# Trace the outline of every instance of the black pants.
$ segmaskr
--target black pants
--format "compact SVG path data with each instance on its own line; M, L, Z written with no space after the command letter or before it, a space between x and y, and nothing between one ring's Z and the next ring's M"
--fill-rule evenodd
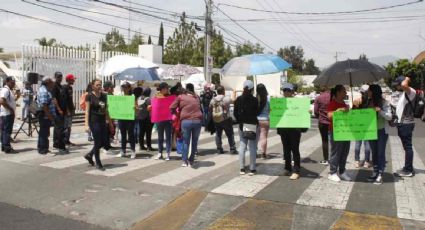
M55 117L54 124L53 143L53 147L59 149L65 149L65 135L66 137L65 121L64 116L61 116L59 115Z
M150 118L145 118L147 119L140 120L139 123L139 141L140 147L144 146L144 138L146 134L146 143L148 148L152 148L151 143L151 138L152 130L154 125L151 121Z
M281 135L281 139L283 146L284 150L283 152L285 163L285 169L289 171L294 171L295 173L299 173L300 171L300 160L301 162L299 148L301 136L301 132L299 129L289 128L285 128L280 130L277 132ZM294 166L292 170L291 159L291 154L292 152L292 157L294 161Z
M133 120L119 120L118 123L121 135L121 149L125 154L126 150L127 140L130 144L130 146L131 150L135 151L135 134L134 129L135 121ZM127 138L128 135L128 140Z
M105 133L107 133L107 127L105 122L94 122L89 124L93 137L94 141L94 145L92 150L89 152L88 156L92 158L94 154L97 167L102 167L102 164L100 158L100 149L106 145L106 142Z
M329 124L325 124L319 123L319 130L321 135L322 143L323 159L326 161L328 161L329 157Z

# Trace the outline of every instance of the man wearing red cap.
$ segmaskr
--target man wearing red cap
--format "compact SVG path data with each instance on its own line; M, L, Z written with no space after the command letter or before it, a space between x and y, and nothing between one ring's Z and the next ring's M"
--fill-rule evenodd
M73 100L73 87L72 87L74 83L76 78L73 74L68 74L65 79L66 80L66 84L63 88L65 93L66 99L65 98L66 104L66 113L64 116L65 120L64 124L65 130L65 144L70 146L74 146L76 144L73 144L70 140L71 131L72 123L72 118L75 114L75 106Z

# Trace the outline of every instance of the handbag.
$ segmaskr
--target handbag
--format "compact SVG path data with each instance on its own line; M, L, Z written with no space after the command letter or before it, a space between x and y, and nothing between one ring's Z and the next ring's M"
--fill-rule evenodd
M244 123L242 127L242 137L249 140L255 140L257 135L256 136L257 125L252 124L248 124Z

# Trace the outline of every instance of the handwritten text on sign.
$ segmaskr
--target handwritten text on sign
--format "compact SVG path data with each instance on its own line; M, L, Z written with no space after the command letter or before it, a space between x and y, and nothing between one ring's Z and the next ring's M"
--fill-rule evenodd
M333 112L333 136L335 141L342 141L365 140L377 140L377 117L376 112L372 109L358 109L354 110L350 110L349 112Z
M112 119L123 120L134 120L135 118L135 99L134 95L128 96L117 96L109 95L107 96L108 106L108 110L109 114Z
M270 98L270 110L271 108L270 117L270 128L310 128L311 120L309 111L310 107L310 98Z

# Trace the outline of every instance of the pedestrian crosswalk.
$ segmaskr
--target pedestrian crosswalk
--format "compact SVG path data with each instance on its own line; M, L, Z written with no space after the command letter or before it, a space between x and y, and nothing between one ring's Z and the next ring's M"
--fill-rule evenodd
M73 169L73 173L79 173L84 176L99 176L107 179L118 176L135 175L143 175L140 186L156 185L161 186L175 186L190 187L196 183L187 183L202 180L209 182L208 192L219 194L252 198L258 196L261 192L282 180L289 180L289 178L282 176L283 172L282 146L280 138L275 131L271 131L268 141L268 147L271 158L257 160L257 174L253 176L245 175L239 175L239 159L237 155L227 154L214 154L216 147L214 137L207 133L202 133L199 141L197 163L194 168L183 167L177 162L175 152L171 161L156 160L149 155L155 156L157 152L151 152L147 155L140 156L140 151L137 159L123 158L117 158L113 155L101 153L101 158L105 163L106 171L100 171L90 167L80 167L88 162L82 157L92 146L88 145L83 148L73 151L68 155L39 155L34 150L15 155L3 155L0 160L20 164L37 166L54 170L64 170ZM293 202L297 204L342 210L346 210L353 193L356 183L366 183L358 180L350 182L334 182L327 179L329 167L317 167L313 173L317 173L318 177L306 179L307 184ZM397 217L402 218L425 221L425 175L423 171L425 165L419 156L415 153L414 166L417 170L416 177L394 180L393 184L396 200ZM313 158L308 164L316 164L321 156L321 138L319 133L314 131L303 134L300 150L302 159ZM394 169L402 168L404 161L404 151L397 135L389 137L387 159ZM347 170L353 179L360 176L352 161L354 152L354 143L351 143L349 159L347 163ZM219 177L208 177L213 173L230 168L235 168L231 174L221 178L220 181L215 181ZM302 178L294 183L303 183L303 168L301 174ZM164 169L151 171L152 167L160 167ZM379 186L371 185L370 189L379 189ZM222 143L227 143L225 136ZM225 149L230 148L225 144ZM238 135L235 138L238 143Z

